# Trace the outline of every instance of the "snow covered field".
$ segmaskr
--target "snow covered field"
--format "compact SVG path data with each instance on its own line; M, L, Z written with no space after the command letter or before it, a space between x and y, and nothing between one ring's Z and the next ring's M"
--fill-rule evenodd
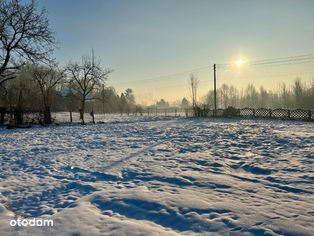
M175 118L171 117L129 117L119 118L106 116L103 124L90 125L66 124L46 128L38 127L30 129L8 130L0 129L0 235L197 235L314 235L314 123L261 120ZM18 217L31 218L35 217L54 220L54 227L10 227L9 221Z

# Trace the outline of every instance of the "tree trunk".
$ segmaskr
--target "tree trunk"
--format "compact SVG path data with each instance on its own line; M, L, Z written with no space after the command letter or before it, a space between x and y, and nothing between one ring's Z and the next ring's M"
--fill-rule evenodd
M51 124L52 122L51 117L50 106L45 106L44 111L44 123L47 124Z
M5 117L6 109L7 108L2 107L4 108L0 108L0 126L3 126Z
M14 112L15 114L14 113L15 119L15 124L23 124L23 110L20 108L16 108Z
M90 114L92 118L92 123L95 124L95 121L94 112L92 108L92 112L91 110Z
M85 100L84 98L81 102L80 115L80 119L82 120L82 124L85 124L84 116L85 110Z

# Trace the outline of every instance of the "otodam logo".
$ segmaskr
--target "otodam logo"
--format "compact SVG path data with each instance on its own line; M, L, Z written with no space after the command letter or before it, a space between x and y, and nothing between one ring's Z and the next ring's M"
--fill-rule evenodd
M22 227L52 227L53 225L53 220L43 219L31 218L33 219L24 219L18 218L16 219L10 220L10 226L15 227L15 226Z

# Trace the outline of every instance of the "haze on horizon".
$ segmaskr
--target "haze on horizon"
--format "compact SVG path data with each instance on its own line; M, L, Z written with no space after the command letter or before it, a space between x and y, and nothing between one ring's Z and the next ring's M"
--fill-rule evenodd
M107 83L108 86L114 86L120 93L129 87L134 90L138 102L146 104L154 103L161 98L171 101L179 100L189 96L188 80L190 74L194 71L200 81L199 93L204 95L212 86L212 63L229 63L241 58L252 60L269 59L314 53L314 28L310 22L314 22L314 1L308 0L267 0L263 1L253 0L230 1L224 0L218 1L196 0L160 0L156 1L138 0L131 1L123 0L93 0L89 1L79 0L42 0L38 3L47 9L52 29L56 30L56 37L60 43L60 48L55 53L56 59L65 65L71 59L76 60L93 49L104 65L114 70ZM307 81L314 77L313 64L292 65L280 67L252 68L247 67L218 70L218 86L223 83L228 83L240 88L252 82L257 87L262 85L266 88L275 90L280 82L290 83L298 76Z

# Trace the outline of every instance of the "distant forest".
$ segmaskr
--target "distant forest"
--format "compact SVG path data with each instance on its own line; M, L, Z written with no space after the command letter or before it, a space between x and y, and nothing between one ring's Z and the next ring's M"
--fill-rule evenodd
M224 84L218 89L217 94L217 102L219 108L226 108L230 106L238 108L248 107L255 108L287 108L294 109L298 108L305 109L314 109L314 80L310 83L303 82L301 78L296 78L293 84L286 84L284 83L278 84L279 89L275 91L267 90L263 87L256 88L253 84L249 84L246 88L240 89L240 90L231 85ZM213 101L214 93L213 91L210 91L203 100L204 103L208 105L212 108L214 103Z

